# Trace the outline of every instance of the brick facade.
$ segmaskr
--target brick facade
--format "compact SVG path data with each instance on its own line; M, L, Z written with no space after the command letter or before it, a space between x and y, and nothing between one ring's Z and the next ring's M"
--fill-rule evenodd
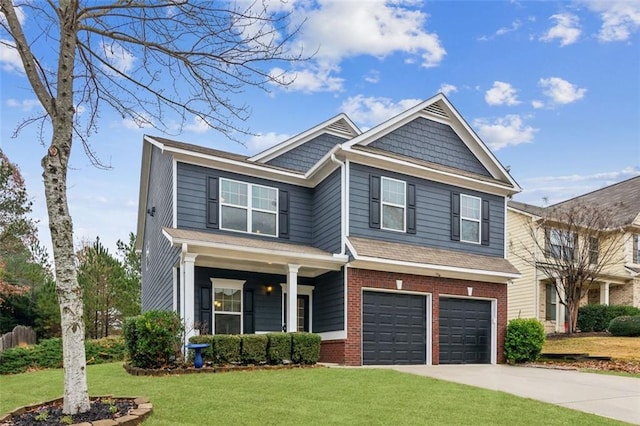
M473 288L472 297L493 299L497 300L497 363L504 363L504 343L507 319L507 289L506 284L502 284L423 276L416 275L348 268L347 273L347 284L348 288L347 301L347 340L323 342L321 350L321 361L328 362L335 362L348 365L362 365L361 307L362 289L367 288L384 289L397 291L396 280L403 280L402 291L428 293L432 294L432 361L433 365L439 364L439 296L459 296L468 297L468 286Z

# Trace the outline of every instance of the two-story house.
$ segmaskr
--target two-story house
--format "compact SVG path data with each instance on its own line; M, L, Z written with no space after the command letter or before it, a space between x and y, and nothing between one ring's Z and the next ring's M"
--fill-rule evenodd
M321 361L352 365L396 364L493 363L502 362L507 310L507 283L520 275L506 259L505 247L507 198L521 189L442 93L367 131L361 132L344 113L256 155L249 157L150 136L144 136L138 220L138 249L142 251L143 309L165 309L179 312L186 323L187 337L196 331L218 334L259 333L284 330L316 332L322 337Z
M508 201L508 259L523 274L508 287L509 310L507 318L536 318L543 322L547 332L564 332L567 321L565 308L559 303L558 295L551 278L534 265L539 262L545 262L547 256L570 253L582 249L582 257L593 258L593 263L603 262L596 280L589 287L580 303L623 305L640 307L640 210L640 176L632 178L545 208L513 201ZM561 209L572 204L593 206L612 216L606 222L609 230L601 235L611 232L614 246L607 260L598 259L598 251L605 251L609 247L599 247L605 242L587 241L578 231L574 238L564 238L560 226L545 233L538 224L554 209ZM540 250L545 237L548 250ZM592 231L590 235L601 234Z

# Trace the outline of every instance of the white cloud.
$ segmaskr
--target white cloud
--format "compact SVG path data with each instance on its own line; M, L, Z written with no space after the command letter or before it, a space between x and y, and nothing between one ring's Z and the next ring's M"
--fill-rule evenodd
M104 42L101 42L101 47L104 54L104 58L110 65L121 73L126 74L130 72L136 60L135 56L128 51L123 47L115 42L108 43ZM116 74L114 71L103 65L103 69L110 74Z
M371 70L363 77L366 82L374 84L379 83L380 79L380 72L376 70Z
M502 36L511 32L517 31L518 29L522 27L522 23L518 18L512 22L510 26L506 27L502 27L497 30L493 35L488 36L484 35L477 38L480 41L487 41L495 39L497 37Z
M507 105L511 106L516 105L520 103L517 98L517 90L511 86L511 84L499 81L494 81L493 87L486 92L485 97L485 101L490 105Z
M297 71L292 71L288 72L280 68L273 68L270 72L270 76L286 86L282 86L283 90L299 91L307 93L326 92L337 92L342 91L344 80L331 74L340 70L333 67L311 67L306 69Z
M640 2L636 1L590 1L586 3L592 11L599 13L602 20L602 25L598 35L598 39L603 42L622 41L628 40L632 34L640 29Z
M451 93L457 92L458 88L454 85L446 83L444 83L439 87L438 92L439 92L443 93L446 97L447 96Z
M555 77L548 78L540 78L538 85L543 88L543 93L552 100L553 103L558 104L569 104L583 98L587 90L584 88L579 88L575 85L561 78Z
M2 70L9 72L24 73L22 61L13 41L5 39L0 39L0 64L2 64Z
M246 146L250 154L252 155L270 148L275 145L284 141L290 138L290 136L286 134L278 134L274 132L269 132L267 133L261 133L254 135L246 142Z
M543 102L539 100L533 100L531 103L532 107L536 109L539 109L544 107L544 102Z
M577 16L570 13L553 14L549 19L555 22L555 25L548 30L540 39L541 40L547 42L551 42L556 39L560 39L560 46L566 46L575 43L578 39L581 33L579 22L579 18Z
M40 102L36 99L24 99L21 101L11 98L6 100L6 105L11 108L15 108L19 109L24 112L29 112L36 108L42 108Z
M185 125L184 130L192 132L199 134L204 133L210 130L211 128L201 117L195 116L191 123Z
M399 114L421 102L419 99L404 99L394 103L390 98L376 97L366 97L362 95L347 98L341 105L340 110L347 114L353 120L364 130L373 126L381 123L394 116Z
M133 130L138 130L146 128L150 128L154 127L154 123L153 118L145 114L138 114L135 118L129 117L125 118L121 121L121 125L128 129Z
M532 142L534 135L538 130L531 126L525 125L520 115L506 115L505 117L501 117L492 122L485 119L476 119L473 123L483 141L493 150L498 150L508 146L514 146Z

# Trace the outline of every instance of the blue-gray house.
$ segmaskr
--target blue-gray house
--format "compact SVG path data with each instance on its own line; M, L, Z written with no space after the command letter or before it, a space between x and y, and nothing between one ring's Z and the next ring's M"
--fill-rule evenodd
M197 332L220 334L259 333L284 330L317 332L322 338L321 360L351 365L390 364L494 363L502 361L507 312L507 283L520 274L505 258L506 200L521 189L442 93L363 133L343 113L253 157L248 157L151 136L144 136L140 187L137 244L142 253L142 309L170 309L181 313L189 336Z

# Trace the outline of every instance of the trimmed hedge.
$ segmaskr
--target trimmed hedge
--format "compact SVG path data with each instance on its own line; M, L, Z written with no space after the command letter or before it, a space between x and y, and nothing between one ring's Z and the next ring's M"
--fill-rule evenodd
M257 365L262 364L266 364L267 360L267 353L268 337L263 334L251 334L247 335L243 335L241 341L242 341L241 350L241 360L243 364L248 365L253 364Z
M633 316L620 316L613 319L610 323L608 328L610 332L613 336L632 337L640 337L640 315Z
M126 343L127 353L130 364L135 367L144 368L159 368L174 364L181 358L183 329L181 319L176 312L168 311L150 310L139 316L125 319L123 333Z
M267 355L268 362L271 364L282 364L287 362L291 362L292 344L291 333L277 332L276 333L267 333L268 340Z
M632 306L612 305L591 304L580 307L578 311L577 326L580 331L585 332L602 332L607 330L611 321L615 318L621 316L629 316L640 315L640 309Z
M292 352L291 359L293 363L309 365L317 363L319 359L320 351L320 345L321 339L319 335L310 333L299 332L297 333L292 333Z
M39 344L30 346L10 348L0 354L0 374L16 374L24 372L30 369L57 368L62 368L63 361L62 338L53 338L51 339L42 340ZM114 336L101 339L85 341L85 350L87 363L88 365L119 361L124 360L125 348L124 339L120 336Z
M213 337L214 357L214 364L241 364L241 335L214 335Z
M545 339L544 326L537 320L532 318L530 319L514 319L510 321L507 326L505 342L505 354L506 358L509 363L518 363L534 361L539 358Z

